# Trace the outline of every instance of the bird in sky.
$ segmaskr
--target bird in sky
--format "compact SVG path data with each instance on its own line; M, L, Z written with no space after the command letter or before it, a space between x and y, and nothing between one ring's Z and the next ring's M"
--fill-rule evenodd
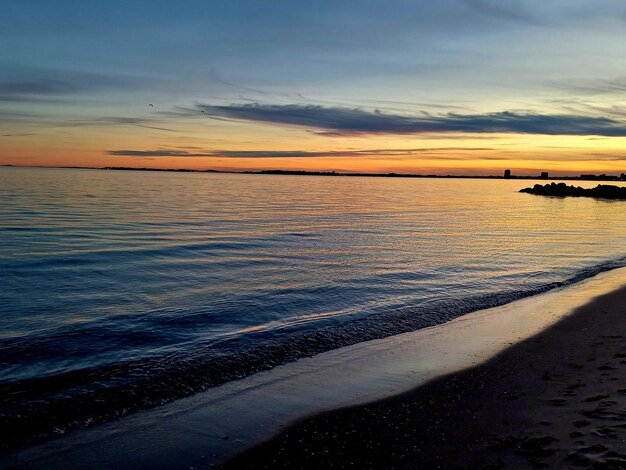
M147 106L150 107L154 107L152 103L151 103Z

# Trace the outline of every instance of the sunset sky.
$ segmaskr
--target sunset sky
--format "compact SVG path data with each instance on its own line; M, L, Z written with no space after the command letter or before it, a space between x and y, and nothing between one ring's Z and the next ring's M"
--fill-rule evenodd
M0 164L106 166L213 169L287 169L454 174L500 174L505 167L522 174L549 171L560 174L588 172L619 173L626 170L626 3L622 0L415 0L307 1L292 0L252 1L140 1L6 0L0 16Z

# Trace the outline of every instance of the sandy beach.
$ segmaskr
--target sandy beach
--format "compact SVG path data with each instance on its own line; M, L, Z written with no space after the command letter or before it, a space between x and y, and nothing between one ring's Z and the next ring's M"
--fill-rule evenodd
M342 409L300 421L285 430L277 437L234 458L223 468L552 468L626 468L626 307L626 287L594 300L540 334L513 346L482 365L444 377L402 395L370 404Z

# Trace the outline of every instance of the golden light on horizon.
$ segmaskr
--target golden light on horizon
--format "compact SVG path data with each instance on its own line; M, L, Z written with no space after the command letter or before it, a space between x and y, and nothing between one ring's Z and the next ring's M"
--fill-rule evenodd
M583 172L623 172L622 151L626 142L624 137L556 136L517 134L429 134L398 136L382 135L330 137L295 129L281 135L281 129L267 125L260 129L250 125L239 127L229 124L223 132L219 125L195 124L172 136L172 132L135 126L119 126L114 129L96 126L54 129L37 134L11 137L0 141L0 161L4 164L55 166L123 166L134 167L232 170L236 171L270 169L377 173L382 172L456 174L499 174L505 166L519 172L556 171L571 174ZM136 151L138 155L111 155L117 149ZM247 153L263 154L254 158L247 157ZM281 152L292 153L298 156L280 156ZM167 152L179 152L178 156L168 156ZM150 155L160 150L163 155ZM217 133L221 138L212 137Z

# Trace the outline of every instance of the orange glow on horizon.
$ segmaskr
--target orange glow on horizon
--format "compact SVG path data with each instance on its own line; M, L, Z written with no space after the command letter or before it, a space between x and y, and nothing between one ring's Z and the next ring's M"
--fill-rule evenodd
M58 166L159 168L236 171L273 169L376 173L401 173L477 175L501 174L503 168L510 168L514 174L535 174L541 170L566 175L588 172L616 174L624 171L622 153L624 138L508 134L426 135L384 135L329 137L300 130L245 124L238 126L230 124L208 131L206 126L196 124L174 133L137 127L103 128L96 127L53 130L33 135L17 135L0 141L0 163L24 166ZM253 158L218 154L233 151L244 152L316 152L315 156L267 158ZM108 152L121 150L141 152L164 151L198 154L215 152L215 156L186 156L112 155Z

